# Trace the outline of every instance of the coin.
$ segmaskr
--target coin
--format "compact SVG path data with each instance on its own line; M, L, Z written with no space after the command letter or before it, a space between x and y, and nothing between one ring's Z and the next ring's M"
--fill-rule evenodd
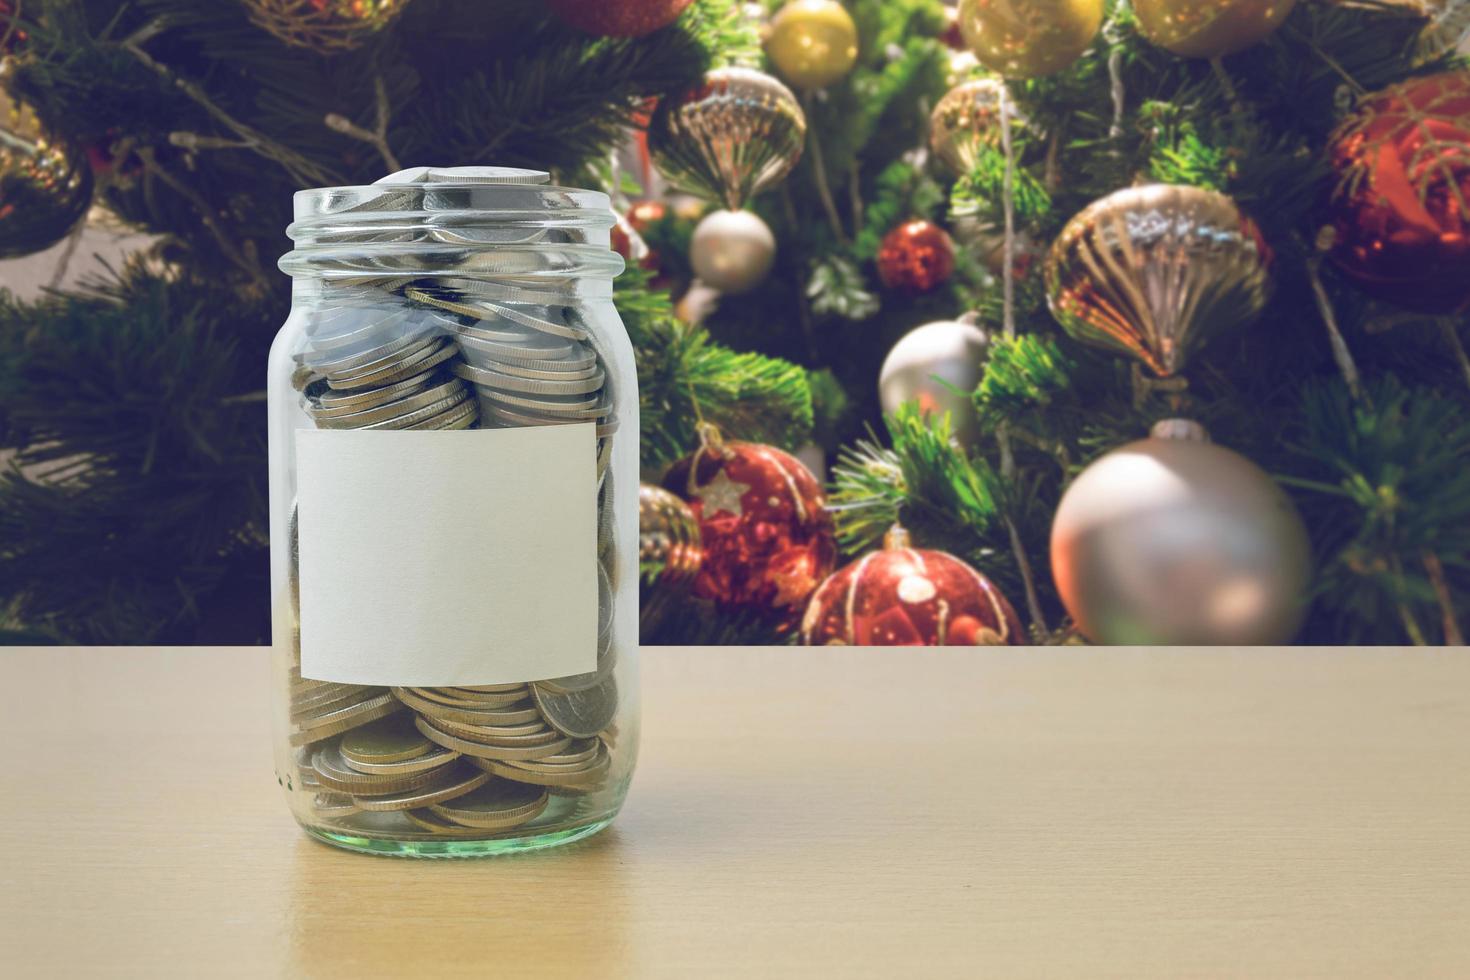
M545 791L513 782L492 779L471 792L447 802L435 804L430 807L433 813L456 824L484 830L500 830L513 828L533 819L545 810L549 797Z
M309 404L308 410L314 419L329 418L348 415L413 394L427 387L435 378L436 372L432 368L419 374L380 388L372 388L349 392L326 391L315 399L315 404Z
M447 836L473 837L478 835L476 829L454 824L437 815L430 808L406 810L402 811L403 816L421 829L437 834Z
M480 743L514 748L523 747L532 747L562 740L562 734L548 727L540 719L528 725L496 727L468 725L430 716L433 726L446 733Z
M393 811L423 808L469 793L491 779L490 774L472 766L457 764L436 772L437 782L418 790L385 796L365 797L354 797L356 803L362 810L379 811Z
M443 780L440 770L429 770L417 773L393 775L362 773L346 764L337 745L329 745L318 750L313 758L312 767L321 783L330 789L358 796L380 796L414 791L436 784Z
M451 366L454 375L477 384L527 394L575 395L600 392L604 385L604 377L600 371L585 378L557 379L532 379L503 373L465 363L457 363Z
M378 423L403 418L428 406L439 404L466 394L467 389L463 382L454 378L448 378L419 391L390 402L343 415L317 414L318 428L335 429L367 428Z
M354 770L371 775L409 775L440 768L460 758L459 753L435 745L425 754L406 761L391 763L370 763L343 759L347 765Z
M468 428L479 420L478 404L471 398L466 399L442 413L406 427L413 430L447 430Z
M426 688L418 687L389 689L399 698L409 703L402 695L406 693L422 700L449 707L476 710L512 705L524 699L530 694L525 685L518 685L516 689L503 692L480 692L466 691L455 688Z
M486 744L458 737L438 729L427 719L421 716L415 719L415 723L424 735L444 747L457 751L466 756L478 758L510 760L526 759L531 760L560 752L570 744L570 739L564 739L546 744L529 747L511 747Z
M290 746L297 747L314 743L383 717L401 709L401 705L391 696L381 695L313 720L311 725L302 724L288 739Z
M342 758L348 765L367 764L388 764L408 761L429 753L435 747L418 732L407 713L399 713L345 733L339 745Z
M377 368L374 373L363 373L344 378L329 378L328 383L332 389L348 390L391 383L421 372L451 359L458 353L455 345L436 339L441 345L437 347L431 345L415 352L410 356L399 359L395 357L390 364Z
M433 717L470 725L499 726L523 724L540 720L540 712L526 698L528 692L522 687L519 699L511 704L486 709L468 708L447 705L421 697L406 689L394 689L395 696L404 703L415 710Z
M560 693L550 690L540 682L532 685L533 698L548 723L562 733L575 738L593 737L603 731L612 723L618 709L618 696L615 678L610 676L596 686L585 690Z
M313 810L318 817L329 819L338 819L362 812L351 797L336 793L323 792L315 795L313 799Z

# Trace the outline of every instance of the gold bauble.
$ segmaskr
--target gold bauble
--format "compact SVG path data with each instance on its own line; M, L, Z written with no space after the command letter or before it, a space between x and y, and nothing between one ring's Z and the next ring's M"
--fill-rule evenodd
M1271 35L1289 17L1297 0L1134 0L1133 7L1142 32L1152 43L1180 56L1196 58L1212 58L1230 55L1250 47Z
M771 22L765 44L766 52L782 77L799 88L810 89L825 87L847 75L855 65L858 54L858 35L856 25L847 10L836 0L792 0L779 11Z
M398 16L410 0L242 0L254 22L287 44L326 53L348 50L358 46L370 35L384 28Z
M1160 184L1124 189L1099 200L1072 219L1051 248L1044 276L1052 313L1070 336L1082 343L1135 357L1161 377L1175 376L1186 367L1192 354L1215 336L1258 319L1267 304L1271 289L1270 252L1255 223L1225 194L1201 188Z
M1093 43L1104 18L1104 0L961 0L959 10L960 26L965 42L984 66L1009 78L1034 78L1062 71L1074 63Z
M804 146L807 123L799 102L790 89L770 75L745 67L728 67L708 71L701 83L680 97L663 97L648 129L648 144L654 166L677 187L724 203L727 209L738 210L752 197L781 180L795 167Z
M937 104L931 116L930 148L956 173L963 176L974 171L983 148L999 148L1002 144L1001 107L1005 84L996 78L978 78L956 85ZM1013 115L1011 124L1018 129L1022 122Z
M0 260L40 252L66 237L85 216L93 200L94 176L85 152L47 133L29 106L16 102L0 91Z

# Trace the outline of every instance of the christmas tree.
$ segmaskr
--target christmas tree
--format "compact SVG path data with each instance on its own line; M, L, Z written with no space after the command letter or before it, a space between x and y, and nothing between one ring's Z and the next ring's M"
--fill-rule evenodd
M1470 220L1470 73L1454 51L1467 14L1461 2L982 0L859 0L580 2L361 0L5 0L0 9L3 90L10 104L0 147L0 257L31 253L66 239L88 211L156 235L156 244L74 290L0 308L0 599L13 637L68 642L257 642L268 638L263 377L266 351L290 304L289 281L275 270L296 189L370 182L402 166L479 164L550 169L560 183L607 189L627 216L617 245L630 261L616 300L639 354L644 479L674 493L646 501L646 641L665 642L997 642L1037 641L1461 642L1457 610L1470 584L1470 367L1460 339L1470 286L1464 231ZM825 487L779 452L802 450Z

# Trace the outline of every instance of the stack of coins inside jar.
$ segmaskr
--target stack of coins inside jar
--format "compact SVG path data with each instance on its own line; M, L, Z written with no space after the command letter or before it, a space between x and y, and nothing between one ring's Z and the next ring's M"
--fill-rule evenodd
M348 834L474 839L576 823L584 801L615 778L619 701L613 624L615 577L611 480L605 478L618 426L613 388L616 372L577 302L557 292L555 254L578 239L534 220L487 222L464 210L466 185L537 185L546 174L489 168L417 169L383 178L384 189L334 213L335 243L356 248L308 310L304 346L294 352L292 382L309 423L320 429L438 430L594 423L597 431L598 591L597 668L582 675L524 683L455 687L384 687L315 680L301 675L299 560L297 509L290 511L290 587L293 618L289 699L290 788L310 793L310 824Z

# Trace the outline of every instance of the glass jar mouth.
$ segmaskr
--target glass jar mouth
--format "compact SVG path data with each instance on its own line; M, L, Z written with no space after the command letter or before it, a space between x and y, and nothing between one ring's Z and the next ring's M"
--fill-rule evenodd
M417 180L303 190L294 195L295 221L286 229L296 248L281 258L279 268L294 278L313 278L331 282L383 276L430 277L456 275L490 279L533 280L543 286L579 279L608 282L624 269L623 259L610 249L610 230L616 222L606 193L534 182L516 176L530 172L500 171L513 176L493 180Z

